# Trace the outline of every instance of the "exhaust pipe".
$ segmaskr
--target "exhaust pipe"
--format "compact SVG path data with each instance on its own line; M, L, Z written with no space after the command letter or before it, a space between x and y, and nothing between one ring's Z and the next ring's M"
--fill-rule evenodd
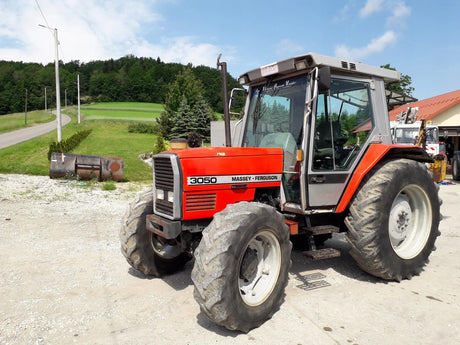
M223 54L219 54L217 61L217 69L221 68L222 80L223 103L224 113L225 135L225 141L226 147L231 147L231 137L230 120L229 107L228 96L227 73L227 62L220 62L221 55Z

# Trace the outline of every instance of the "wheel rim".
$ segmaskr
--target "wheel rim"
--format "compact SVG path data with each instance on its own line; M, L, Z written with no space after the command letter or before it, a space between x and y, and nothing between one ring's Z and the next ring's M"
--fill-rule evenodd
M272 232L267 230L260 232L251 239L248 244L240 262L240 266L238 282L240 295L245 304L252 306L256 306L262 304L270 295L274 289L278 280L281 266L281 251L279 241Z
M430 234L432 223L432 218L431 203L425 191L419 185L409 185L404 187L394 200L391 209L389 221L389 236L392 247L396 254L401 258L406 259L410 259L416 256L422 251L425 246Z
M168 240L161 238L153 234L151 234L151 242L152 248L155 254L162 258L166 260L173 259L179 255L181 254L181 250L179 246L177 245L171 245L168 241Z

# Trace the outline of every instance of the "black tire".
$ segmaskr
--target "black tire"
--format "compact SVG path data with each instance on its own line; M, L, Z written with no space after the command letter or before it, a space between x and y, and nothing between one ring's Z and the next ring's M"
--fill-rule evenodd
M182 269L186 262L190 259L188 255L180 251L180 246L173 240L164 240L158 237L154 234L146 229L146 215L153 213L153 189L151 188L138 194L135 201L131 203L123 219L120 231L121 251L130 265L135 269L146 275L160 276L163 274L170 274Z
M460 151L456 151L453 156L452 161L452 176L453 180L459 181L460 179Z
M429 255L435 248L435 240L440 233L438 229L440 218L440 201L438 195L438 185L433 182L432 176L423 164L407 159L399 159L381 164L376 170L364 179L359 189L350 204L348 217L344 220L349 230L347 238L352 247L350 252L352 256L363 270L373 275L384 279L400 281L419 274L427 263Z
M238 330L247 332L251 329L259 326L273 315L279 308L284 298L284 291L288 281L288 273L291 261L290 257L292 246L289 240L289 230L284 221L284 217L272 207L265 204L242 202L235 204L230 204L222 211L214 216L213 222L203 231L203 237L195 252L195 262L192 272L192 279L194 283L194 296L202 311L214 322L231 330Z

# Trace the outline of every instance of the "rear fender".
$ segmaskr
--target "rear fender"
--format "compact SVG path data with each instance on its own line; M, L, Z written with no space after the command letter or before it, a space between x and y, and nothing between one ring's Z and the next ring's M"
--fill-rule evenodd
M389 160L403 158L411 159L421 162L432 163L433 159L421 147L410 145L401 145L371 144L358 166L356 168L350 180L350 181L341 198L335 212L338 213L343 212L347 207L351 199L360 185L363 179L377 164L383 160Z

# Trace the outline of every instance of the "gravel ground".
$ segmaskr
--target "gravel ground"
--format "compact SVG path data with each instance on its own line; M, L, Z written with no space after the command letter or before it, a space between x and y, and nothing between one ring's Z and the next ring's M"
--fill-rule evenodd
M348 253L349 247L341 234L327 243L342 252L341 258L312 262L295 251L285 301L273 318L247 334L231 332L214 325L201 314L193 298L193 285L190 278L192 262L188 263L182 272L162 279L146 278L130 268L120 252L118 234L121 219L129 202L133 200L137 192L149 186L119 182L115 191L103 191L99 183L92 184L30 176L0 174L0 344L265 344L460 344L460 331L458 325L460 318L460 248L458 205L460 185L442 185L440 191L443 200L441 229L442 235L437 242L438 250L432 254L430 263L421 275L399 283L382 281L366 274L358 268Z

